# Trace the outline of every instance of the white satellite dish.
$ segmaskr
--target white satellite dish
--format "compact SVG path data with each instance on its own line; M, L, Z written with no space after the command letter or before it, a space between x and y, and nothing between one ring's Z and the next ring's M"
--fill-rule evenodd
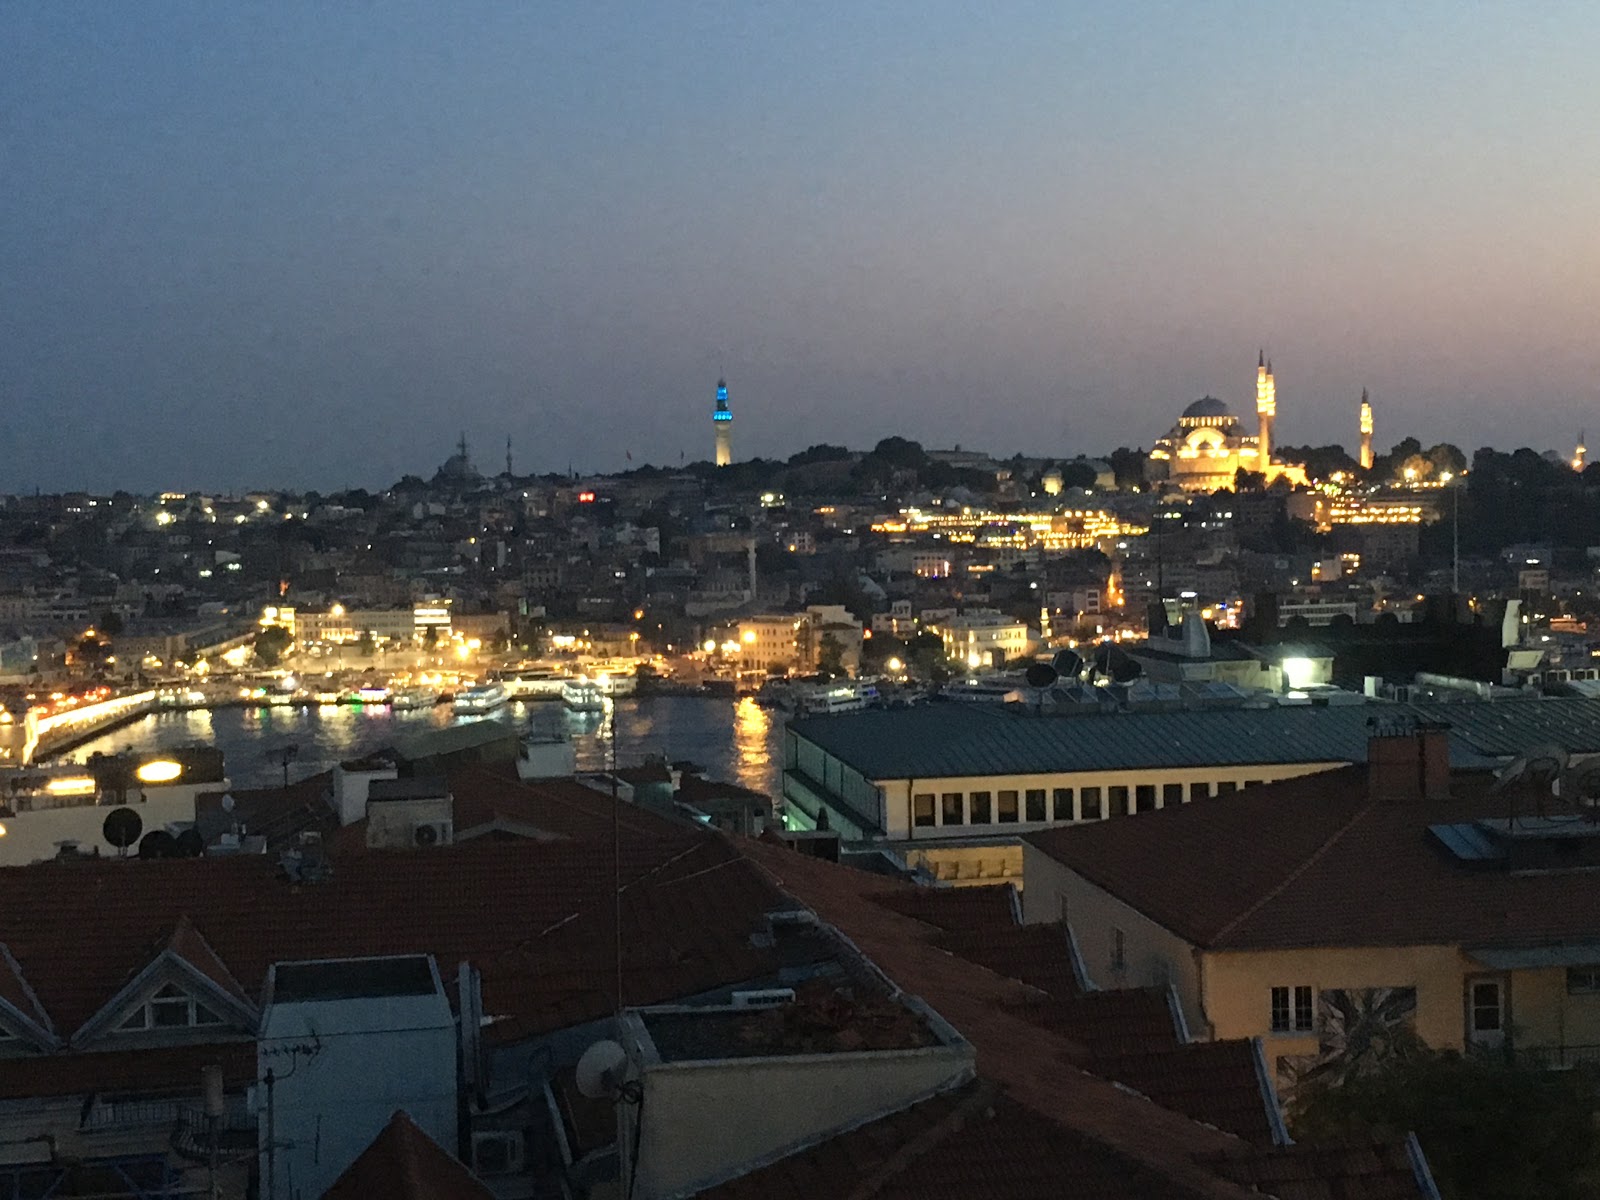
M220 803L221 807L225 812L232 813L236 806L236 801L231 793L225 793L222 797Z
M576 1084L581 1094L592 1099L615 1098L622 1084L628 1056L621 1045L613 1041L601 1040L587 1048L576 1065Z

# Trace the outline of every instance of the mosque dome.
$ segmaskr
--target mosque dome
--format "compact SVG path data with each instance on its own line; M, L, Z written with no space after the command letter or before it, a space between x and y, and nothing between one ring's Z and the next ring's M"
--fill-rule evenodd
M1193 402L1183 410L1182 417L1183 421L1210 422L1221 422L1236 420L1225 403L1215 397L1207 396Z

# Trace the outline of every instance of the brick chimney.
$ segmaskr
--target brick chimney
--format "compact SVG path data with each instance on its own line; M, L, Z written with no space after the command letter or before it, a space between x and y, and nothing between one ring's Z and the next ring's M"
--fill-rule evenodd
M1448 727L1443 725L1421 725L1402 731L1375 731L1368 741L1367 756L1368 794L1371 799L1391 803L1448 799L1450 788L1450 772Z

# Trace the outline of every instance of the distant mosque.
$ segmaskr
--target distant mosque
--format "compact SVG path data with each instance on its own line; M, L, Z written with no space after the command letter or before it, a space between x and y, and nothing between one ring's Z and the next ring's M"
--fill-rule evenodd
M1170 483L1185 491L1206 493L1234 489L1238 470L1262 474L1269 485L1280 478L1295 486L1308 484L1303 465L1283 463L1273 457L1276 404L1276 387L1271 365L1263 351L1258 357L1256 396L1258 434L1245 434L1241 421L1222 400L1207 395L1184 409L1176 425L1154 445L1146 466L1146 477L1153 483Z

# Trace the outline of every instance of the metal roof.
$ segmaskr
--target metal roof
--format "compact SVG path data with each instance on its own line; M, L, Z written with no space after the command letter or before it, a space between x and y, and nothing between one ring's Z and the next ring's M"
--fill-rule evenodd
M1575 753L1600 753L1600 699L1551 698L1492 702L1340 705L1187 711L1037 714L1032 705L934 704L911 709L824 716L792 721L789 730L871 779L982 776L1112 770L1322 762L1364 763L1372 718L1381 716L1387 724L1408 719L1448 725L1453 767L1487 767L1538 744L1553 742Z

